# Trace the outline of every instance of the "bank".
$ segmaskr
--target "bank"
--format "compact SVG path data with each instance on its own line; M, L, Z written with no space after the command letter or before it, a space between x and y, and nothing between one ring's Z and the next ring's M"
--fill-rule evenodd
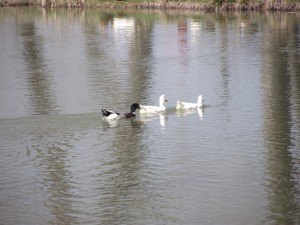
M169 9L178 10L190 10L213 11L217 10L230 11L255 11L259 10L261 11L265 10L272 11L300 11L300 0L182 0L178 1L170 0L103 0L0 0L0 6L3 7L26 6L37 6L51 8L65 7L70 8L105 8L124 9L128 8L147 9L160 9L165 10Z

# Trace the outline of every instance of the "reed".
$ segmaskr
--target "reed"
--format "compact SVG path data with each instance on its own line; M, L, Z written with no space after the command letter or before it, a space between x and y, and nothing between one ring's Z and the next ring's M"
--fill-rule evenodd
M270 10L289 10L287 11L295 10L299 10L300 8L300 2L297 0L283 0L285 1L279 0L265 0L265 7Z
M259 10L282 11L300 11L300 4L299 0L0 0L0 6L11 6L32 5L36 5L44 7L49 7L53 8L60 7L77 8L81 7L102 8L118 8L125 9L129 8L148 9L163 9L186 10L199 10L206 11L221 10L234 11Z

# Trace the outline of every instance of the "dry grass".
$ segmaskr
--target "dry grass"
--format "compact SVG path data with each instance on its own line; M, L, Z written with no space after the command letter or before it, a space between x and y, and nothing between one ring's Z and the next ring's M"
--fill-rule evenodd
M279 11L277 10L286 11L300 11L300 4L299 0L191 0L193 1L185 0L178 1L174 0L151 0L147 1L129 0L0 0L0 6L9 6L32 5L37 5L45 7L49 7L53 8L58 7L79 8L77 7L117 8L128 9L126 8L149 9L162 9L185 10L207 11L222 10L232 11L243 10L243 11L250 10L266 10Z
M271 10L286 10L288 11L297 10L295 9L299 10L300 8L300 2L296 0L295 1L291 1L287 0L286 1L280 0L266 0L265 5L266 9Z

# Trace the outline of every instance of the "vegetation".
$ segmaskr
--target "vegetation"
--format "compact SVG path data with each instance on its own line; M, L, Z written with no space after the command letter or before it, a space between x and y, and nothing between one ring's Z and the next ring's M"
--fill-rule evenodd
M0 6L9 6L32 5L39 5L39 6L55 8L56 7L84 7L119 8L128 8L151 9L167 9L190 10L206 10L210 11L217 10L263 10L300 11L300 0L0 0Z

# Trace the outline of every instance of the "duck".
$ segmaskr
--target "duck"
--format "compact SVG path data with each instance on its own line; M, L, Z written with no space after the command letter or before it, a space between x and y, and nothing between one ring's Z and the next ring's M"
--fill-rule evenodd
M169 102L168 101L165 95L161 95L159 99L159 106L144 105L140 105L140 113L160 113L166 111L166 108L164 104L165 102Z
M123 118L131 118L136 117L136 115L135 111L138 109L140 109L140 105L137 103L133 103L130 108L130 112L128 113L124 113L116 112L111 110L101 109L103 117L103 119L110 120L115 120Z
M191 103L179 101L177 101L176 108L177 109L194 109L203 107L203 97L204 96L200 95L199 94L197 103Z

